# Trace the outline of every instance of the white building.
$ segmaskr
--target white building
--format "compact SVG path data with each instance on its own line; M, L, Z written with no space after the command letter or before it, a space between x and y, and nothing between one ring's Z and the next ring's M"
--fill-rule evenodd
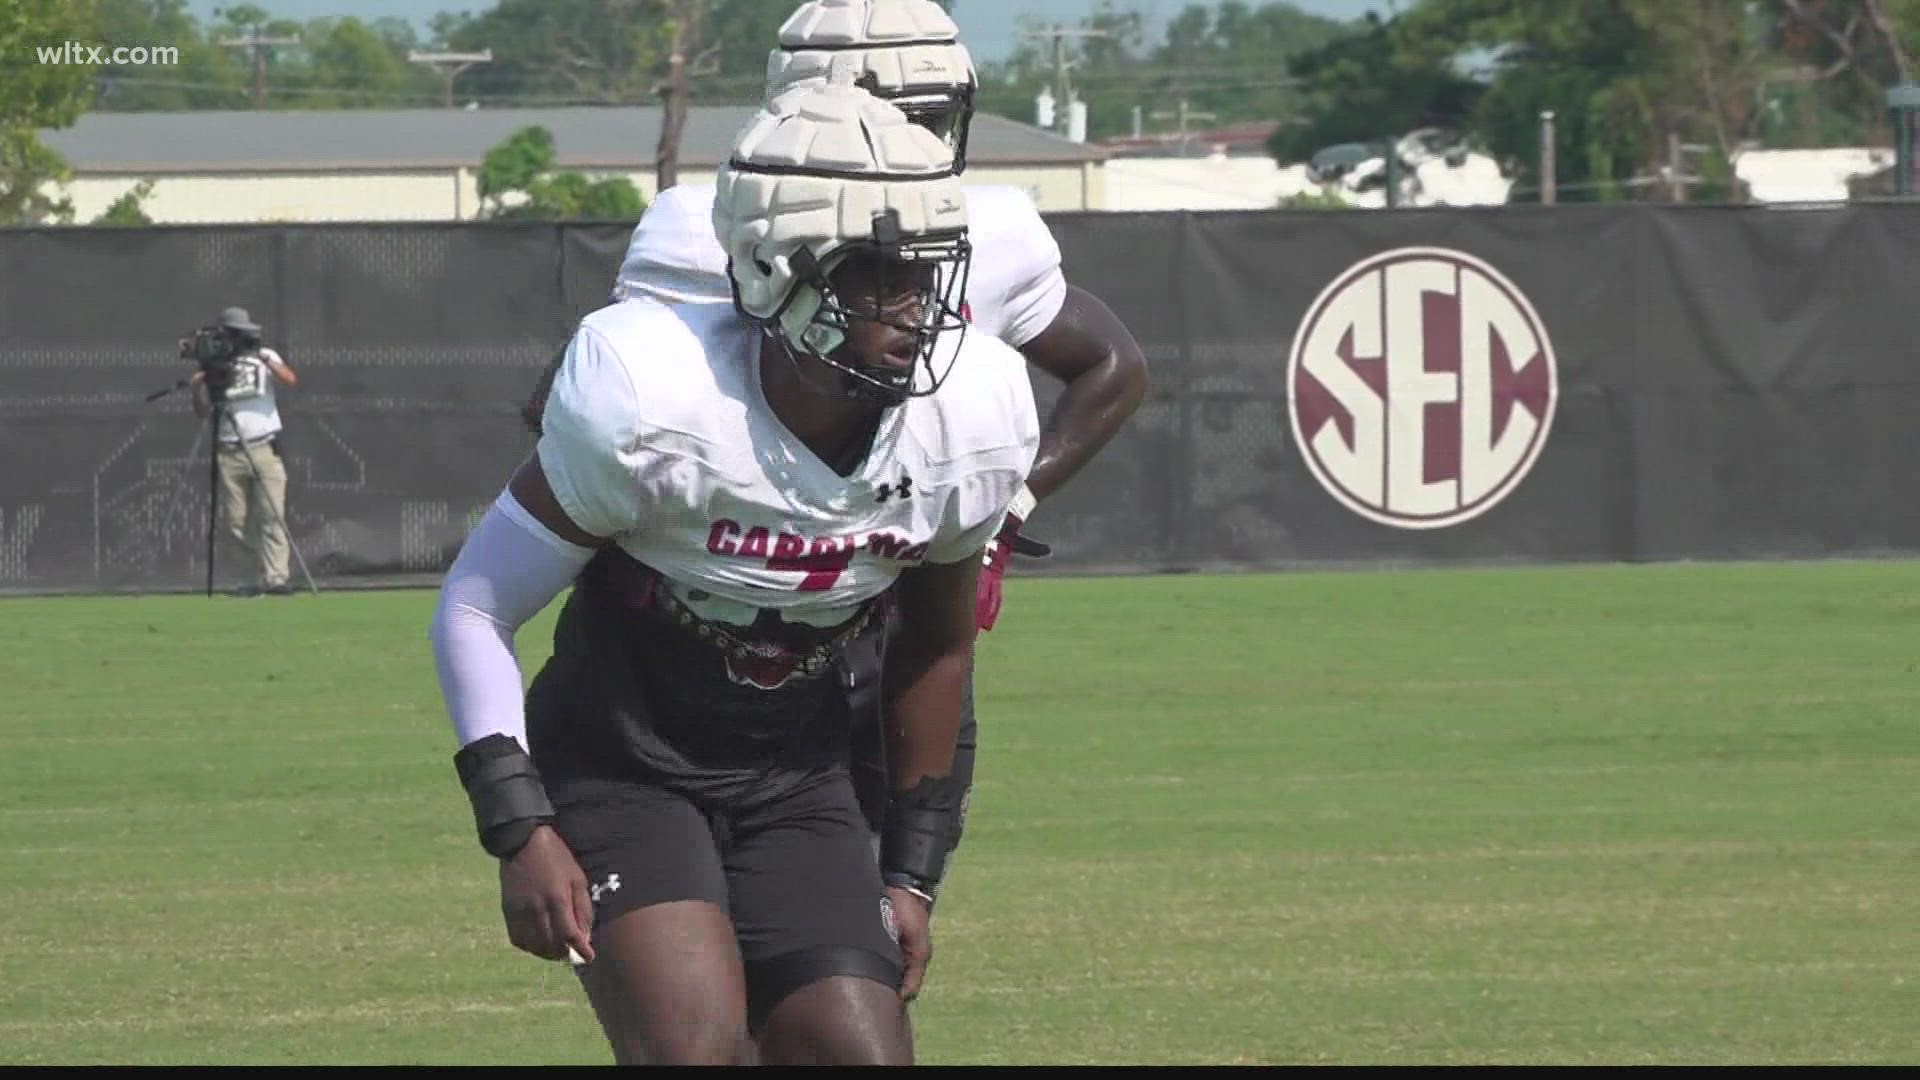
M1193 133L1185 137L1158 135L1107 140L1116 155L1105 163L1107 210L1190 210L1269 209L1290 198L1305 196L1359 208L1382 208L1387 205L1384 145L1350 144L1327 148L1308 162L1281 165L1266 152L1267 139L1277 124L1247 124ZM1422 128L1399 139L1400 172L1396 203L1402 206L1483 206L1507 203L1512 184L1491 157L1459 144L1445 132Z
M1737 152L1732 159L1736 177L1745 184L1750 200L1759 203L1819 203L1846 202L1850 199L1849 180L1883 171L1894 164L1894 153L1891 149L1858 147L1814 149L1752 149Z
M658 107L567 107L542 109L448 109L308 111L208 111L173 113L87 113L68 129L40 132L43 141L68 162L76 176L65 192L74 200L76 222L87 223L143 179L155 182L143 209L155 223L446 220L473 219L481 209L474 176L487 151L524 126L541 125L554 136L556 168L602 177L624 175L648 198L655 188L653 162L662 113ZM978 114L972 124L965 181L975 184L1009 184L1029 190L1043 211L1103 209L1105 151L999 116ZM679 150L682 182L709 182L737 134L755 112L750 106L697 106L690 109Z
M1231 156L1221 149L1202 158L1180 157L1114 157L1105 164L1107 209L1118 211L1272 209L1284 198L1321 190L1304 165L1281 166L1271 156Z

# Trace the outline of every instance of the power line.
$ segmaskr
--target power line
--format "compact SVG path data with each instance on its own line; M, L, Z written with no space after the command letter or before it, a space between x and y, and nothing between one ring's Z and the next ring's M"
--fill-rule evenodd
M453 84L458 75L479 64L492 62L491 48L476 53L440 52L425 52L417 50L409 50L407 61L434 67L443 77L445 90L443 102L445 108L453 108Z
M1205 120L1217 119L1217 115L1212 112L1190 110L1188 99L1183 97L1178 100L1177 109L1172 111L1156 111L1149 115L1154 119L1177 119L1177 130L1181 149L1183 153L1189 142L1189 122L1196 119Z
M1047 30L1027 30L1025 37L1051 40L1058 102L1054 118L1056 129L1061 135L1069 135L1072 127L1072 105L1075 100L1069 75L1070 65L1066 55L1066 41L1070 38L1095 38L1112 36L1108 31L1090 28L1067 29L1056 23Z
M266 50L269 46L298 44L300 40L298 35L283 37L263 37L261 25L255 24L246 37L223 39L217 44L230 47L248 47L253 50L254 70L254 108L264 108L266 94Z

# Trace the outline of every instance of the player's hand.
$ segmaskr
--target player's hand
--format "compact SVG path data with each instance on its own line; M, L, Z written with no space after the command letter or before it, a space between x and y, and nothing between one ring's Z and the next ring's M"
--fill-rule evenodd
M884 890L889 901L905 966L900 995L903 1002L912 1002L921 990L933 952L930 930L930 909L925 899L907 888L889 886Z
M998 533L983 549L983 566L978 578L976 597L976 624L981 631L991 630L996 622L1002 602L1003 581L1008 564L1014 554L1043 558L1051 552L1050 546L1022 535L1021 528L1035 506L1035 498L1024 484L1010 508Z
M525 846L500 864L503 915L512 945L546 960L567 960L569 947L585 962L593 961L591 938L593 911L586 877L562 837L549 825L538 826Z

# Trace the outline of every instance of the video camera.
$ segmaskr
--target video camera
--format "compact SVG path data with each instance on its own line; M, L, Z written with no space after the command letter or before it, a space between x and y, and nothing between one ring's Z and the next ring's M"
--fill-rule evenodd
M189 336L179 339L180 358L197 362L210 396L218 400L231 385L234 362L244 351L246 342L241 331L215 324L197 328Z
M196 361L203 368L230 364L239 351L232 331L217 325L197 328L188 336L180 339L180 358Z

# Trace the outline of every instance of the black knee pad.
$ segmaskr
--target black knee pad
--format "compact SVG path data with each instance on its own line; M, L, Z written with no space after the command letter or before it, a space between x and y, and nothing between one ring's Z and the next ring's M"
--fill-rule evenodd
M897 991L902 984L904 969L899 960L855 946L837 945L820 945L800 949L763 960L751 966L746 972L748 986L749 1028L756 1033L761 1030L773 1009L790 994L816 981L837 976L849 976L870 979Z

